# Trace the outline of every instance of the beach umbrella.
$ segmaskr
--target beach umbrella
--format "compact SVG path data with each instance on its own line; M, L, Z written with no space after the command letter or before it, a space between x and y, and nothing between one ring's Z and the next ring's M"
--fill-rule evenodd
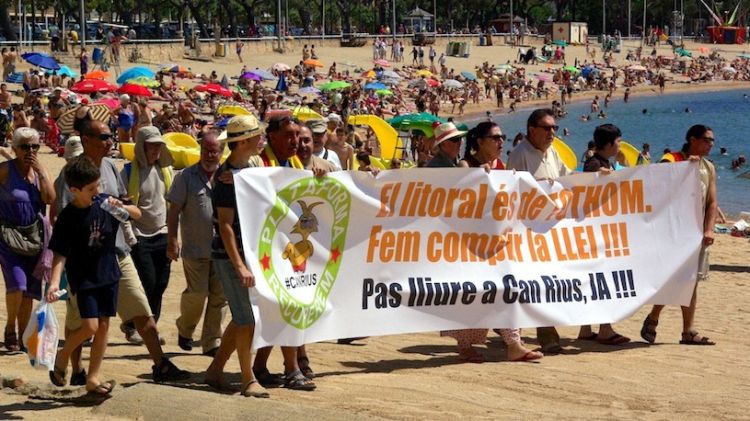
M416 72L416 76L420 76L431 77L433 74L429 70L423 69Z
M387 60L383 59L376 59L378 60L374 60L374 64L383 67L390 67L390 63Z
M78 73L71 69L66 65L62 65L59 70L49 70L49 69L44 72L47 74L51 74L54 72L61 76L67 76L73 78L77 77Z
M232 92L218 84L205 84L203 85L199 85L194 88L197 92L206 92L212 94L219 95L227 97L232 97Z
M277 62L271 66L271 69L279 72L283 71L287 71L291 69L289 65L285 64L286 63Z
M421 113L408 114L395 117L387 121L390 125L399 130L407 130L415 126L431 126L434 122L444 123L448 121L429 113L423 112Z
M119 99L115 98L104 98L98 101L94 104L102 104L106 105L109 109L113 110L117 108L120 104Z
M86 79L96 79L105 80L110 77L110 73L105 71L97 70L98 71L93 71L85 74L84 77Z
M76 111L81 107L79 106L66 110L57 121L57 124L63 134L69 134L73 133L73 125L75 118ZM110 108L104 104L95 104L88 106L89 112L93 119L108 124L111 116Z
M275 88L276 91L280 92L284 92L288 91L288 88L284 74L282 72Z
M308 59L304 61L303 64L310 67L325 67L321 64L323 63L316 59Z
M364 72L361 74L361 77L366 78L372 78L376 77L376 72L373 70L369 70Z
M459 89L463 88L463 84L460 82L454 79L448 79L443 82L443 86L447 87L448 88Z
M475 74L468 71L461 71L460 74L463 77L468 80L472 80L470 81L476 80L476 76Z
M364 85L364 89L367 90L380 90L387 89L386 85L382 83L372 82L374 83L369 83Z
M568 45L566 41L558 39L553 41L552 44L564 47Z
M737 73L737 70L730 66L726 66L721 69L722 72L730 73L735 74L733 73Z
M227 89L229 88L229 81L226 75L227 74L223 74L222 78L219 84L223 87Z
M299 94L307 95L308 94L318 94L321 92L320 89L316 88L312 86L308 86L300 89L298 91Z
M440 83L437 79L431 78L427 78L426 81L427 85L431 87L436 87L440 85Z
M347 82L343 81L333 81L324 84L319 87L320 91L324 91L347 88L351 86L351 84Z
M160 82L156 81L155 79L149 78L145 76L141 76L133 79L129 79L126 83L132 84L139 85L151 88L155 88L160 86Z
M292 113L293 117L299 119L300 121L315 120L320 120L324 118L321 114L318 113L314 110L306 106L298 106L292 109Z
M563 70L565 70L572 73L578 73L579 71L579 69L574 66L570 65L563 67Z
M255 81L259 82L263 81L263 77L251 71L250 72L246 72L241 75L241 78Z
M401 79L401 76L397 73L395 71L387 70L388 71L383 71L381 76L385 78L400 79Z
M169 70L170 69L176 66L179 66L175 63L166 63L159 66L159 71L168 72Z
M598 70L593 66L588 66L581 70L581 75L585 78L586 78L593 72Z
M744 53L743 54L739 54L738 56L739 58L750 59L750 54Z
M78 82L70 89L74 92L78 93L89 94L97 92L111 92L117 90L117 86L113 85L108 82L102 80L94 79L87 79Z
M391 96L395 94L390 90L388 89L380 89L382 90L377 90L375 93L379 96Z
M149 97L153 96L150 90L144 86L135 84L125 83L121 87L117 89L117 92L121 94L127 94L131 96L136 96Z
M507 71L515 69L514 68L514 66L510 64L506 63L505 64L501 64L495 69L499 70L503 70Z
M683 56L692 57L692 53L691 53L683 48L677 48L676 50L675 48L675 53L679 55L679 56Z
M31 64L35 66L40 67L45 69L56 70L60 69L60 66L56 60L52 57L46 54L33 52L34 53L24 53L21 57L26 61Z
M155 78L155 72L148 68L143 66L136 66L128 69L120 75L117 79L117 84L124 84L127 80L136 78L141 76L145 76L151 78Z
M410 81L409 82L407 86L409 88L425 89L428 87L428 83L426 79L420 79L422 78L418 79L414 79Z
M249 110L241 105L229 104L224 104L219 106L217 110L218 115L232 116L241 115L252 115L253 113Z
M186 67L181 65L178 65L173 63L169 63L169 64L161 66L160 68L160 72L165 73L189 73L190 71L191 70Z
M256 68L250 71L252 73L260 76L265 80L276 80L277 78L274 74L266 70L262 69L256 67Z
M389 78L385 78L381 80L381 84L382 83L386 85L397 85L401 82L400 81L399 79Z

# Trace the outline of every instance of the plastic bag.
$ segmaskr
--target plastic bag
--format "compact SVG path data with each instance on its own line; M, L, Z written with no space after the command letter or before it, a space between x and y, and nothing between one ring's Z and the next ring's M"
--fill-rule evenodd
M57 353L59 334L58 322L52 305L43 299L37 306L32 313L31 317L23 335L23 343L27 350L30 362L33 367L53 371Z

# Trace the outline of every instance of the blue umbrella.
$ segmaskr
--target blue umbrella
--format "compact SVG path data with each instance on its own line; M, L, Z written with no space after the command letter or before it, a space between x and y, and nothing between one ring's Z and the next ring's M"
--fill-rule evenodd
M22 54L22 58L26 61L31 64L45 69L56 70L60 69L60 66L54 58L48 55L41 53L26 53Z
M364 88L366 90L380 90L387 89L387 87L385 84L376 82L372 82L365 85Z
M117 84L123 84L129 80L132 79L143 76L150 78L155 78L155 72L150 69L146 67L141 66L137 66L127 70L120 75L117 80Z
M465 79L470 80L476 80L476 75L470 72L466 71L463 71L460 73Z
M581 75L582 77L587 78L588 77L590 73L594 72L597 69L593 66L587 66L581 71Z
M283 73L282 73L276 86L275 90L281 92L286 92L288 89L286 81Z
M56 70L56 71L58 75L63 76L67 76L73 78L77 77L78 73L71 69L66 65L62 65L59 70ZM46 70L47 75L48 74L52 74L55 70Z
M229 121L232 117L227 117L214 124L215 127L224 128L226 127Z

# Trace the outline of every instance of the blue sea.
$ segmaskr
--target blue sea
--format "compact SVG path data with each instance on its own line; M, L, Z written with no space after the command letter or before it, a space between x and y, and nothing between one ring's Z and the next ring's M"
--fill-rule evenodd
M731 161L741 154L750 158L750 98L744 98L743 94L750 96L750 88L743 90L721 91L715 92L645 96L632 95L628 104L622 101L622 91L616 92L615 99L606 110L607 119L599 119L594 116L588 121L581 121L580 116L590 111L590 100L567 105L568 117L557 120L560 129L557 134L573 148L580 159L597 125L607 123L615 124L621 129L624 139L638 148L645 142L650 143L652 159L658 160L666 147L678 151L684 142L684 135L692 124L705 124L713 128L716 141L709 157L717 167L719 205L726 214L736 215L741 211L750 211L750 179L737 177L750 169L750 163L738 171L731 170ZM492 119L499 124L510 141L519 132L526 133L526 122L531 110L523 109L513 114L495 114ZM726 157L720 154L721 146L728 150ZM570 131L569 136L563 136L563 127ZM466 122L471 127L480 119ZM599 103L603 108L603 94ZM506 151L511 147L507 142Z

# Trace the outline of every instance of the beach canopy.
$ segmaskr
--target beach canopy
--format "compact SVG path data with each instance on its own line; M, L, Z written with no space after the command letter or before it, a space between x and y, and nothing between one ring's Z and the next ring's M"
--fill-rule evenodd
M536 79L543 81L551 81L552 79L551 75L542 73L543 74L539 74L535 75ZM586 76L585 74L584 77ZM585 72L585 69L584 70Z
M472 81L477 79L475 74L471 72L467 71L461 71L460 75L466 79Z
M130 80L141 76L145 76L151 78L155 78L155 72L148 68L143 66L136 66L128 69L120 75L117 79L117 84L123 84Z
M21 56L24 60L33 65L39 67L46 69L53 70L59 70L61 66L58 63L54 58L46 54L42 53L32 52L34 53L25 53Z
M94 79L87 79L78 82L72 86L71 91L78 93L89 94L97 92L112 92L117 90L117 86L113 85L108 82L102 80Z
M73 78L77 77L78 73L68 67L67 65L63 65L57 70L49 70L49 69L44 72L47 74L51 74L54 72L61 76L67 76Z
M84 77L86 79L95 79L106 80L110 75L110 73L105 71L97 70L98 71L93 71L85 74Z
M343 89L351 86L351 84L347 82L343 81L333 81L320 85L319 89L322 91L334 90L339 89Z
M372 82L374 83L369 83L364 85L364 89L367 90L382 90L387 89L386 85L382 83Z
M144 86L130 83L124 83L121 87L117 89L117 92L121 94L127 94L131 96L136 96L149 97L153 96L150 90Z
M323 64L319 60L315 59L308 59L303 62L304 65L312 67L324 67Z

